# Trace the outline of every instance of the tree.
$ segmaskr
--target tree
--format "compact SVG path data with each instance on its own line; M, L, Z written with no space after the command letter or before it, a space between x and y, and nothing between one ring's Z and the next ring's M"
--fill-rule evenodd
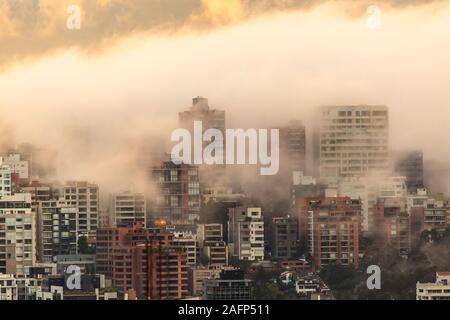
M80 236L78 239L78 253L81 254L93 254L93 249L89 246L88 241L86 236Z

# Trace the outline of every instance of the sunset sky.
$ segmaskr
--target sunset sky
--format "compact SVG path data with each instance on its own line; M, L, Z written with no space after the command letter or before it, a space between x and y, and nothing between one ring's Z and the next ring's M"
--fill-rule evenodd
M102 176L131 162L132 141L157 133L169 139L169 130L177 125L177 113L190 107L192 97L199 95L208 97L213 108L226 109L229 127L254 127L281 126L292 118L302 119L310 127L311 113L317 106L341 104L381 104L389 106L391 118L391 149L422 148L428 161L450 162L450 1L374 1L216 0L16 0L0 1L0 141L28 142L52 146L61 155L69 155L61 164L71 168L61 173L65 179L76 173L79 178ZM81 31L66 29L67 6L78 3L82 9ZM382 29L374 30L367 27L367 6L374 4L381 8Z

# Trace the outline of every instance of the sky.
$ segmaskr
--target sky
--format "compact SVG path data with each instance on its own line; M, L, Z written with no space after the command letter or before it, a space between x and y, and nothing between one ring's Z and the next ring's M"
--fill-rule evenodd
M32 0L0 1L0 144L29 142L57 150L60 178L97 180L104 185L120 185L133 188L142 188L138 180L129 178L142 176L138 162L142 143L160 148L177 124L177 113L190 107L192 98L199 95L208 97L211 107L226 110L228 127L282 127L291 118L303 119L308 129L312 127L313 112L322 105L359 104L388 105L390 112L390 145L393 150L415 148L423 150L435 184L448 193L450 149L448 120L450 116L450 1L367 1L211 0L82 0L76 1ZM81 30L66 29L67 5L78 3L82 9ZM381 11L381 29L368 28L371 15L366 11L370 4L376 4ZM123 174L132 167L135 175Z

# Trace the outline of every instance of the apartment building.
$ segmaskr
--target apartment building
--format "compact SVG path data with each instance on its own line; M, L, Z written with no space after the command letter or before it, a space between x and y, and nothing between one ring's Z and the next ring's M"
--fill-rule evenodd
M70 205L67 205L65 201L50 200L48 201L40 201L38 207L37 214L38 236L37 257L40 262L51 262L57 255L72 255L78 253L78 237L79 233L78 228L78 209Z
M426 202L424 210L424 228L427 230L435 230L439 232L445 232L450 221L449 217L449 213L448 202L446 199L440 199L433 197L434 198L429 198Z
M192 105L189 110L179 113L179 123L180 127L189 130L193 137L194 133L194 121L201 121L203 130L202 135L209 129L214 129L219 130L222 134L222 140L225 134L226 127L225 118L225 111L210 108L208 100L209 99L199 96L192 99ZM225 175L226 165L213 165L215 166L202 165L200 168L200 175L205 186L214 186L221 182ZM225 148L226 141L223 140L217 143L222 143ZM203 147L207 146L208 142L203 142Z
M222 270L218 278L206 279L204 282L204 300L250 300L253 298L253 294L252 281L244 278L244 272L240 270Z
M0 273L19 275L25 275L27 268L33 266L36 261L36 222L35 217L31 210L31 195L18 193L10 196L4 196L0 198Z
M153 180L157 185L160 191L155 205L154 212L154 217L164 219L174 225L187 223L192 224L199 220L201 201L199 176L198 167L184 164L175 164L171 161L165 161L159 166L153 167L152 172Z
M433 283L416 283L416 300L450 300L450 272L436 272L436 281Z
M279 260L286 260L293 259L297 258L299 253L298 228L298 223L296 219L287 215L286 217L273 217L272 222L270 227L271 239L271 254L272 258Z
M99 194L98 185L84 181L67 181L60 189L60 201L62 201L78 210L78 232L83 235L90 234L95 234L96 229L98 226L99 204Z
M204 292L205 281L209 279L216 279L220 278L221 268L219 267L205 267L204 266L195 268L190 271L191 287L191 292L193 296L203 296Z
M110 200L110 206L109 206L111 221L114 221L114 226L119 227L131 227L136 224L141 224L145 226L147 222L146 207L146 200L144 194L140 193L134 193L130 191L123 192L111 195Z
M8 274L4 274L0 273L0 301L10 301L17 300L18 298L18 289L16 281L14 275Z
M228 244L224 241L223 228L223 224L197 224L197 239L202 263L209 266L224 266L228 265Z
M194 268L197 264L198 251L197 242L197 237L195 233L189 232L174 232L173 242L173 246L187 253L187 265Z
M247 260L251 261L260 260L264 260L264 222L261 208L251 207L237 207L235 208L230 208L228 215L228 234L229 250L231 255L235 256L240 260Z
M97 230L97 253L96 257L97 271L112 280L113 286L123 293L134 292L140 299L180 299L186 297L189 291L187 257L187 252L173 245L173 234L165 232L158 228L148 229L136 225L131 228L101 228Z
M370 173L374 173L387 172L389 168L389 155L388 151L389 131L389 123L388 108L384 106L356 105L358 106L328 106L320 108L320 119L318 140L317 145L319 149L316 153L319 157L320 173L321 180L326 183L337 183L341 177L364 176Z
M320 269L323 266L333 263L358 266L359 264L359 247L361 204L359 200L353 200L348 197L318 197L314 198L301 198L298 202L300 245L313 259L316 267Z
M374 212L374 237L377 249L381 252L389 253L389 249L394 249L400 256L407 256L411 250L411 219L407 209L406 198L380 198L373 208Z
M373 213L373 207L379 198L406 198L407 194L406 177L402 176L377 176L369 175L364 177L347 177L341 179L338 185L338 196L347 196L352 199L361 201L362 211L362 231L367 234L371 234L374 228Z
M25 160L23 160L20 154L14 153L12 153L5 156L1 157L0 158L0 165L4 165L9 166L12 172L18 174L18 178L21 180L26 180L30 179L30 175L29 162Z
M10 196L12 193L12 180L11 182L12 176L12 171L10 167L6 165L1 165L0 168L0 197L5 196Z

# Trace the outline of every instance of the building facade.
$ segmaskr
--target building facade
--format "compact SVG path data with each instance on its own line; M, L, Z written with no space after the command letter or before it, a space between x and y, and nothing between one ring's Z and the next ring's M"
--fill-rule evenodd
M141 224L145 226L147 217L146 210L146 200L144 194L140 193L133 193L129 191L111 195L109 208L110 212L111 221L114 221L114 227L131 227L136 224Z
M335 263L346 265L353 265L358 268L359 262L359 244L360 228L361 204L359 200L353 200L348 197L320 197L316 198L301 198L298 203L299 221L300 245L313 260L316 268Z
M31 194L15 194L11 196L4 196L0 198L0 273L16 275L26 275L26 269L33 266L36 261L36 221L31 209Z
M287 260L294 259L298 257L299 246L298 237L298 224L297 220L293 218L288 216L289 217L276 217L272 218L272 223L270 227L271 231L271 248L272 258L279 260Z
M230 208L228 216L228 239L230 254L237 257L240 260L247 260L251 261L260 260L264 260L265 255L264 251L264 222L261 208L245 207L238 207L234 208Z
M69 181L60 189L60 200L73 207L76 207L78 211L78 232L81 234L94 234L98 226L99 204L99 192L98 185L84 181Z
M378 106L360 105L358 106L332 106L322 107L320 111L320 119L319 140L317 144L319 148L318 154L319 158L321 180L326 183L337 183L341 177L364 176L369 173L387 172L389 168L389 155L388 151L389 133L389 123L388 108L385 106Z
M162 218L173 224L184 224L188 223L192 224L199 219L201 203L199 175L198 168L195 166L183 164L175 164L171 161L167 161L158 166L153 168L153 180L157 185L160 191L156 202L154 215L158 218Z

